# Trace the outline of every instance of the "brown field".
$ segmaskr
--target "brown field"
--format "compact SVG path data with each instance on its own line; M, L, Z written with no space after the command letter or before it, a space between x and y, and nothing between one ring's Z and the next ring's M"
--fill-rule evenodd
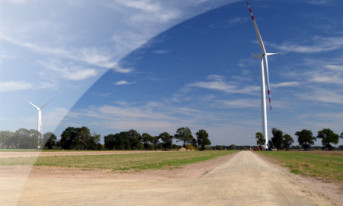
M61 151L51 152L47 152L43 151L45 152L0 152L0 158L22 157L35 157L54 156L61 156L80 155L94 155L113 154L127 154L146 153L153 153L157 151Z
M252 152L245 151L225 156L203 162L190 164L179 169L165 170L146 170L138 172L115 172L107 170L95 169L69 168L38 166L0 166L0 205L136 205L275 205L343 205L343 185L322 182L308 178L304 178L290 173L286 169L259 157ZM72 155L125 154L137 152L102 151L104 152L43 152L39 154L43 156ZM33 152L23 155L29 157L35 156L37 152ZM22 154L13 153L11 157L23 157Z

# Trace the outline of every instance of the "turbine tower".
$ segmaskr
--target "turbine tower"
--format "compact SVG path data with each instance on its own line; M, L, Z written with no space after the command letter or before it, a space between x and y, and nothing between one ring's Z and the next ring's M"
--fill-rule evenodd
M267 88L270 107L270 110L272 110L271 101L271 97L269 79L268 58L267 59L268 56L276 54L277 53L267 53L261 36L255 20L254 16L250 7L250 5L248 1L247 4L251 15L251 19L252 19L257 37L262 52L261 54L253 55L254 58L258 58L260 59L261 79L261 99L262 119L262 129L265 140L265 142L264 149L268 149L268 132L266 104L266 96L265 79L265 75L266 73L267 81Z
M26 99L26 101L34 107L38 112L38 121L37 128L38 132L42 135L42 109L49 104L52 100L51 100L42 106L40 107L37 106L30 101Z

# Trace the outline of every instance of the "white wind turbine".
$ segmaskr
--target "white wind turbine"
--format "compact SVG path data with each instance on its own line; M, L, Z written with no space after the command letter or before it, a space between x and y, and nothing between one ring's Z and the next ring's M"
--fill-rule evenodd
M267 85L270 108L271 109L272 109L271 102L270 90L269 79L268 60L268 56L276 54L277 53L267 53L258 28L253 14L248 1L247 3L251 16L257 36L260 47L262 51L262 54L253 55L253 57L258 58L260 59L261 77L261 97L262 117L262 129L265 140L265 146L264 144L265 149L268 149L268 131L267 118L266 103L266 99L265 78L265 72L267 76Z
M34 104L30 101L26 99L26 101L34 107L38 112L38 121L37 128L38 132L42 135L42 109L49 104L52 100L51 100L43 105L44 106L39 107Z

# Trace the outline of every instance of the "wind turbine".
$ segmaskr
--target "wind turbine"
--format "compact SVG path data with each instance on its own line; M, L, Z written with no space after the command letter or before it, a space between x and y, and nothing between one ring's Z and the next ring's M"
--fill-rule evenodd
M34 107L38 112L38 121L37 128L38 132L42 135L42 109L49 104L52 100L49 101L42 106L40 107L37 106L30 101L26 99L26 101Z
M265 140L265 146L264 144L265 149L268 149L268 132L266 104L266 97L265 78L265 74L266 72L267 80L267 88L270 107L270 110L272 110L271 101L271 97L269 79L268 58L267 59L268 56L276 54L277 53L267 53L261 36L255 20L254 16L250 7L250 3L248 1L247 4L254 26L257 37L262 52L261 54L253 55L254 58L258 58L260 59L261 79L261 97L262 117L262 127L263 133Z

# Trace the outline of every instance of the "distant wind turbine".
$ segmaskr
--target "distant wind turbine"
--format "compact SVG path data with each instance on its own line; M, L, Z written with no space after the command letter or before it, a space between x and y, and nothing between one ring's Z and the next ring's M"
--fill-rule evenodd
M250 3L248 1L247 3L251 16L257 36L260 47L262 51L262 54L253 55L254 58L259 58L260 60L261 76L261 97L262 117L262 127L263 133L265 140L265 146L264 144L265 149L268 149L268 130L267 119L266 102L266 98L265 79L265 74L266 72L267 79L268 99L269 97L270 110L272 110L271 101L271 97L269 79L268 58L267 59L268 56L276 54L277 53L267 53L258 28L255 20L254 16L250 7Z
M38 120L37 129L42 136L42 109L49 104L52 100L49 101L42 106L40 107L37 106L30 101L26 99L26 101L34 107L38 112Z

